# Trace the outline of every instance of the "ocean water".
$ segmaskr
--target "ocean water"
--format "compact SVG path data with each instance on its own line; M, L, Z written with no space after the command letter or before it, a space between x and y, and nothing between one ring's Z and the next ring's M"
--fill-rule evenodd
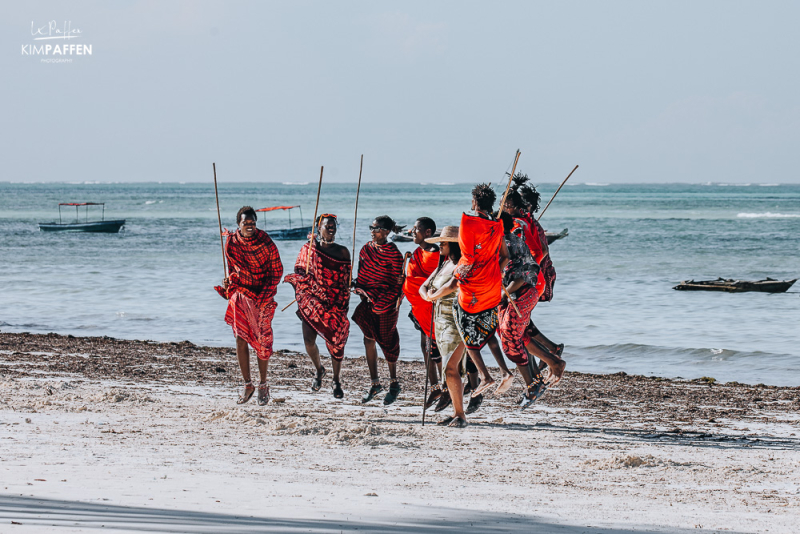
M718 380L800 386L800 284L784 294L681 292L670 289L681 280L723 277L747 279L800 277L800 186L702 184L616 185L578 183L566 185L541 221L551 232L569 228L569 236L552 244L551 252L558 275L553 302L538 305L533 314L536 325L554 341L566 343L567 369L601 373L614 372L688 378L711 376ZM0 331L52 332L172 341L188 339L197 344L233 345L232 333L223 320L226 303L213 289L223 275L212 183L79 183L33 184L0 182ZM367 226L373 217L386 213L407 226L422 215L434 218L439 226L458 223L462 211L470 207L470 184L376 184L362 183L356 241L359 247L369 239ZM233 227L236 210L242 206L301 205L306 224L312 219L317 183L220 183L223 226ZM57 234L40 232L36 223L58 219L57 203L72 201L106 202L106 218L126 218L128 223L120 234ZM355 184L323 184L320 211L339 214L339 242L351 248ZM291 309L275 315L276 348L303 350L300 322ZM404 302L399 322L403 359L419 359L419 336L407 318L408 306ZM302 242L278 242L286 273L290 271ZM285 211L260 216L259 228L280 228L289 224ZM353 324L347 355L364 354L359 328ZM281 284L276 298L281 308L293 299L291 285ZM558 184L540 184L544 204ZM401 251L412 250L413 243L400 244ZM294 210L292 222L297 225L300 213Z

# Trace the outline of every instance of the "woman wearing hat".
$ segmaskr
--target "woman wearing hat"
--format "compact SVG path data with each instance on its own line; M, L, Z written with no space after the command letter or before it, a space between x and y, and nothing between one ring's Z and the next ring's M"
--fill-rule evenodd
M458 241L458 226L445 226L439 237L427 238L425 242L439 244L440 254L445 261L427 280L420 288L419 295L427 301L435 303L434 316L435 337L440 353L444 359L447 391L460 393L451 395L454 414L438 424L459 428L464 428L467 424L461 393L463 389L459 368L465 352L465 345L458 331L453 314L453 307L456 300L456 291L458 287L458 280L453 276L456 266L461 257L461 251Z

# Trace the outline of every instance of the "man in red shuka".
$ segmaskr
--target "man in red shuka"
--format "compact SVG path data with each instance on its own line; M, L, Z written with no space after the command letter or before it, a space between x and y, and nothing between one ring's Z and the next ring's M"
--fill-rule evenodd
M302 323L302 330L305 347L316 369L316 374L312 384L312 391L319 391L326 370L322 365L316 339L318 334L323 338L330 354L333 371L332 389L334 398L343 398L344 394L340 382L340 372L350 325L348 317L350 291L349 286L351 269L350 256L347 248L334 242L338 226L336 215L324 214L318 218L318 234L315 238L313 244L307 243L301 248L292 274L287 275L284 280L294 286L298 309L297 314Z
M214 287L218 293L229 301L225 320L232 328L236 339L237 355L244 382L244 392L237 402L242 404L250 400L255 390L251 380L249 360L250 356L249 345L256 350L261 381L258 387L258 403L263 406L269 402L269 389L267 383L268 361L272 354L273 340L272 321L276 306L274 298L283 270L277 247L267 233L256 228L257 215L251 206L244 206L237 213L238 230L233 233L227 232L226 256L228 265L228 277L223 280L223 285Z
M435 335L431 330L433 314L433 303L426 301L420 296L419 288L438 267L440 258L439 249L437 245L424 241L435 234L436 226L435 222L427 217L418 218L411 230L415 244L420 245L414 251L406 267L403 288L403 293L411 306L411 312L409 316L416 329L420 331L421 337L420 343L424 361L428 362L428 374L432 389L431 393L425 404L429 407L438 400L442 393L441 387L439 383L439 375L441 371L442 360L435 342ZM430 362L428 357L429 349L431 354Z
M384 389L380 383L377 367L377 344L381 347L388 365L391 382L389 390L384 399L384 405L392 404L397 398L401 390L396 368L400 350L400 341L397 329L398 311L397 303L401 294L403 257L394 243L387 241L388 234L396 228L394 220L387 216L378 216L369 227L373 240L363 246L359 254L358 273L357 278L353 280L353 291L361 297L361 303L357 306L352 319L363 331L366 356L372 382L371 387L362 398L363 403L369 402Z

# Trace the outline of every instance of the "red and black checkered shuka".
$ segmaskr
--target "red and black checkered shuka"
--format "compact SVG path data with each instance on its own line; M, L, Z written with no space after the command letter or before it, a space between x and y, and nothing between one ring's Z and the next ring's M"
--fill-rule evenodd
M227 290L219 285L215 287L218 293L230 301L224 319L232 327L234 335L243 339L255 349L260 359L268 360L272 353L273 335L271 323L276 307L274 297L283 273L283 268L277 247L267 233L257 229L253 237L245 238L238 229L235 233L227 232L226 253L229 271L229 282Z
M331 356L339 361L343 358L345 345L349 336L350 323L347 316L350 296L349 283L351 266L349 261L336 259L324 253L323 249L317 245L312 248L307 242L301 249L294 268L294 273L287 275L284 280L294 286L299 318L313 328L324 340ZM312 260L308 261L309 249ZM308 264L308 274L305 273Z
M387 313L395 309L402 289L402 279L403 257L395 244L390 242L380 245L370 241L362 247L359 257L357 277L354 281L356 292L367 296L372 306L372 310L377 314Z

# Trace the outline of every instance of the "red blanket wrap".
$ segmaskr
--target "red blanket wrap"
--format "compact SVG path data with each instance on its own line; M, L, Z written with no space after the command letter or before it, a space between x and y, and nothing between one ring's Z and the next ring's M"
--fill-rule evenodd
M325 254L321 247L316 244L312 248L308 242L301 249L294 267L294 272L283 279L294 287L298 307L297 316L310 326L324 339L330 355L337 360L343 360L345 345L349 336L350 323L347 315L349 307L349 281L351 266L349 261L339 260ZM310 249L311 252L308 275L305 271Z
M366 338L374 339L383 352L387 362L395 362L398 360L400 351L400 340L397 328L397 324L399 312L395 309L389 312L381 314L375 313L372 308L370 302L363 301L357 306L352 317L353 321L359 326Z
M433 303L424 300L419 294L420 287L437 268L439 264L440 255L439 251L426 251L419 246L413 253L407 265L403 288L403 292L411 307L414 318L426 336L435 338L435 334L430 330L433 313Z
M499 252L504 235L502 223L463 213L459 229L459 240L462 256L455 270L455 276L459 281L458 301L461 308L468 313L476 313L498 306L502 296L502 276L499 265Z
M500 335L503 351L509 360L518 365L528 365L528 355L525 347L530 341L530 335L527 329L532 311L538 301L539 295L535 287L527 285L516 291L517 298L515 302L520 313L509 303L499 306L499 322L498 331Z
M403 263L403 257L394 243L388 242L382 245L378 245L373 242L369 242L360 250L357 277L354 281L356 293L368 297L373 312L379 315L395 311L400 294Z
M545 231L539 223L530 213L526 213L518 218L526 222L531 231L526 236L526 242L540 267L539 282L537 282L537 289L540 289L540 301L546 302L552 300L553 294L553 288L556 278L556 273L549 254L549 250ZM534 237L532 228L536 230ZM545 257L544 252L548 252Z
M224 320L232 326L234 335L245 339L256 351L260 359L269 359L272 353L273 335L271 325L276 306L274 299L276 288L284 271L277 248L267 233L257 229L253 237L245 238L238 229L235 233L227 232L226 255L228 264L229 280L227 291L222 286L215 286L216 291L222 296L230 300Z

